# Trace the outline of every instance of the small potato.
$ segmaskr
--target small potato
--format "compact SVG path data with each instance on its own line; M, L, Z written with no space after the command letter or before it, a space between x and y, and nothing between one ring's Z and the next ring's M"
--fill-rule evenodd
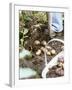
M47 53L46 51L47 55L51 56L51 52L47 51Z
M40 43L40 41L39 40L35 40L34 44L37 45L41 44Z
M41 50L39 49L36 53L36 55L40 55L41 54Z
M57 68L59 69L56 69L55 73L58 75L63 76L64 74L64 70L60 69L62 68Z
M57 65L60 67L63 67L63 63L59 62L58 63Z
M51 50L52 48L50 46L46 46L47 49Z
M43 44L41 45L45 45L43 46L47 45L47 43L44 39L41 43Z
M45 48L43 47L41 47L41 49L44 53L45 52Z
M51 51L52 56L53 55L57 54L56 53L56 52L53 48Z
M48 50L43 47L41 47L41 50L44 52L48 52Z

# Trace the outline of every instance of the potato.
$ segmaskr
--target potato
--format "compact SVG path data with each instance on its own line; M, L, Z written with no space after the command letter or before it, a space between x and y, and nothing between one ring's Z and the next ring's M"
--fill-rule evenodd
M63 76L64 74L64 70L61 68L57 68L55 72L57 75Z
M41 54L41 50L39 49L36 53L36 55L40 55Z
M48 53L46 54L50 56L51 54L51 52L50 51L45 52Z
M51 54L52 53L43 47L41 47L41 49L43 52L44 54L46 50L46 54L50 56Z
M39 40L35 40L34 44L36 45L40 45L40 41Z
M63 67L63 63L62 62L58 62L58 64L56 64L60 67Z
M45 46L46 44L47 46L47 42L44 40L40 43Z
M45 52L45 48L43 47L41 47L41 49L44 53Z
M56 52L53 48L51 51L52 56L53 55L57 54L56 53Z
M46 46L47 49L51 50L52 48L50 46Z

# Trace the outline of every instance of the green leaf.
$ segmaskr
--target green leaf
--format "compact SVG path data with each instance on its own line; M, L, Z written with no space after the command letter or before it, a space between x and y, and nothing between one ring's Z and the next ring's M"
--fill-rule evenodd
M28 28L27 30L25 27L23 35L24 34L25 36L28 32Z
M24 38L27 38L29 36L24 36Z
M22 52L19 53L19 57L20 59L23 58L27 58L28 59L32 58L32 53L29 51L25 49L23 49Z

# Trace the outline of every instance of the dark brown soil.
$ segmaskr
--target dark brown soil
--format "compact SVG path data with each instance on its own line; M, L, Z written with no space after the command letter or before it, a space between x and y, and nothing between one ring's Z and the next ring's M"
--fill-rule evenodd
M64 56L62 56L58 57L58 59L57 64L53 66L50 68L49 69L49 70L46 75L47 78L53 78L57 77L64 76Z
M63 67L57 65L53 66L53 67L49 69L49 71L46 76L48 78L52 78L64 76L64 67Z
M32 51L33 55L33 56L31 60L25 60L27 59L22 60L21 59L19 63L20 67L28 67L33 69L36 70L40 78L41 78L41 74L43 69L44 69L45 65L45 60L44 53L40 54L42 55L37 56L34 51L33 53ZM48 45L52 47L52 48L56 50L56 55L47 56L47 60L48 62L61 51L62 51L61 46L62 48L63 44L57 41L54 41L52 42ZM39 49L37 46L36 49ZM52 71L53 74L51 75L54 75L54 73ZM40 45L39 47L41 47Z

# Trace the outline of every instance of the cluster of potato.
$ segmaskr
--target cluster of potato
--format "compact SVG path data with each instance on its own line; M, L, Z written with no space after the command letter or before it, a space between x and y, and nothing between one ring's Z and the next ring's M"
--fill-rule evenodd
M61 75L61 76L64 75L64 57L62 56L58 58L58 60L57 64L58 68L56 70L56 74Z
M51 47L52 46L47 45L47 43L44 39L41 43L39 40L35 40L34 45L41 45L40 50L39 48L36 52L36 55L41 55L41 53L45 53L45 51L47 55L52 56L50 55L55 55L56 54L56 50Z
M48 77L53 77L64 76L64 57L62 56L58 58L57 64L50 68L48 73Z

